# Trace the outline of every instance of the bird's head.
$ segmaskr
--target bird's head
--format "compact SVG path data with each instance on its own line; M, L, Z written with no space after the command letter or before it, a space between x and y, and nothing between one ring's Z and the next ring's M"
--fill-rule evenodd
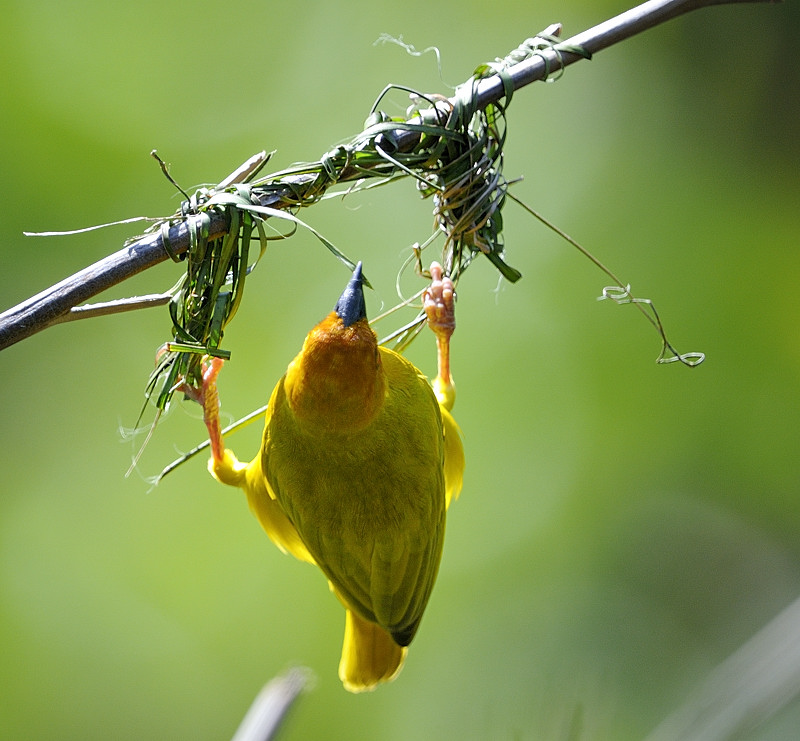
M386 383L376 337L367 321L363 289L362 269L359 263L333 311L309 332L301 351L289 366L284 383L289 403L299 422L313 428L335 433L347 434L361 430L371 422L382 406L386 395Z

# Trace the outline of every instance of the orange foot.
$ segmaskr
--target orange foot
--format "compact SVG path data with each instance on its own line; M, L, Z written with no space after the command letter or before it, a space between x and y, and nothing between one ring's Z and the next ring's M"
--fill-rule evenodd
M205 356L203 360L202 386L198 389L182 380L175 390L182 392L185 396L203 407L204 421L209 434L211 451L214 461L218 463L222 460L224 453L224 446L219 418L219 397L216 384L216 380L225 362L219 357ZM156 363L168 347L164 346L156 353Z
M434 391L440 403L448 410L452 409L455 398L455 388L450 369L450 339L455 329L455 292L452 280L444 275L442 267L439 263L433 262L430 267L431 283L423 295L423 305L429 326L437 337L437 360L438 372L433 384Z
M224 362L220 357L207 357L203 364L202 403L204 414L204 420L209 434L210 444L213 460L218 463L223 459L225 450L222 435L219 417L219 397L216 383L217 377L223 366Z

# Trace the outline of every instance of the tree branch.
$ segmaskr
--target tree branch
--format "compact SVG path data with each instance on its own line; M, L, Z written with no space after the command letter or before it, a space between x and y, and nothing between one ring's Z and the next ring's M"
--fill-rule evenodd
M103 291L169 258L160 233L143 237L92 265L12 308L0 315L0 349L7 347L59 321L75 307ZM515 91L584 58L579 54L563 50L569 46L580 47L592 54L684 13L703 7L722 4L765 2L774 3L782 0L651 0L558 44L559 49L545 49L507 71ZM295 203L292 197L296 187L316 177L311 172L286 178L286 190L272 189L262 200L259 205L274 208L287 208ZM476 108L483 108L502 99L506 94L503 80L498 74L478 82L474 90ZM184 222L169 227L168 236L171 253L177 256L186 251L191 243L188 225ZM210 215L209 240L223 236L229 229L228 216L212 211ZM400 149L412 149L421 136L418 132L402 129L395 132L393 139ZM341 175L340 180L355 180L363 175L355 170ZM437 115L433 107L429 114ZM410 122L421 123L419 118Z

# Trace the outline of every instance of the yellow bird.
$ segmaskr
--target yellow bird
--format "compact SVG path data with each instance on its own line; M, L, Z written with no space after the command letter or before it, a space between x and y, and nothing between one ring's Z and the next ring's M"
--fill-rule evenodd
M423 301L429 324L437 336L439 374L432 387L420 371L397 352L378 346L376 336L367 323L360 262L334 310L312 330L270 397L260 453L249 463L241 463L222 443L216 380L223 361L211 358L204 367L203 404L213 452L208 468L218 481L244 489L252 512L279 549L320 567L347 613L339 676L349 692L368 691L398 675L427 603L440 565L447 507L461 490L464 458L459 430L450 413L455 395L449 365L449 339L455 327L453 284L436 262L431 267L432 282Z

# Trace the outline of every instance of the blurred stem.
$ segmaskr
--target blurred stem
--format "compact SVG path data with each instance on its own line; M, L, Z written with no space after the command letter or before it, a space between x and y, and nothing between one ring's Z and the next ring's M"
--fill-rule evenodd
M786 608L712 671L701 685L693 690L685 702L672 713L644 741L682 741L689 738L698 741L733 741L744 738L756 738L754 732L791 702L795 701L800 691L800 598Z
M233 737L232 741L271 741L279 730L288 712L299 696L308 686L312 678L310 670L303 668L293 668L284 674L273 679L264 687L254 701Z
M97 294L169 258L160 233L146 236L12 308L0 315L0 350L36 333L59 321L65 321L68 314L86 311L85 316L95 315L90 311L74 308ZM774 3L782 0L650 0L559 44L560 50L547 49L508 70L514 91L543 78L585 57L562 49L571 45L580 47L592 54L684 13L706 6L757 2ZM506 95L503 80L496 75L482 80L475 87L476 104L479 109L499 101ZM292 187L315 175L306 174L286 177L286 192L274 191L259 204L264 207L285 208L291 205ZM184 222L170 227L168 235L172 255L180 255L188 249L190 242L189 230ZM229 225L226 215L211 212L208 239L216 239L227 233ZM420 134L406 130L398 130L394 136L399 148L412 147ZM364 174L354 168L340 180L356 180ZM124 301L124 311L133 308L130 301Z

